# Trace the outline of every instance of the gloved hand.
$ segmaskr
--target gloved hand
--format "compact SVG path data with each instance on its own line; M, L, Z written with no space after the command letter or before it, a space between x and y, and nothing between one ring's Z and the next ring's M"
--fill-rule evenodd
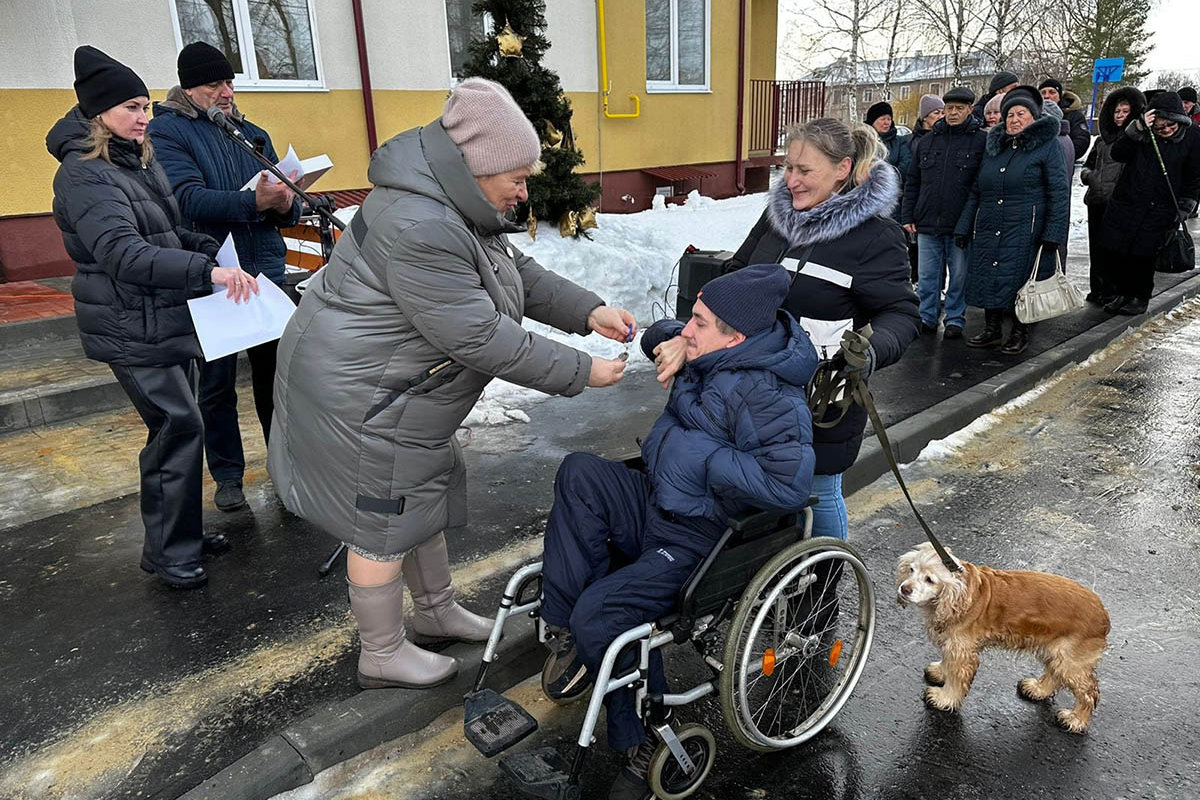
M959 248L964 250L968 248L969 238L965 235L954 235L954 242L955 246Z
M1198 205L1196 201L1189 198L1178 198L1178 209L1185 220L1190 215L1196 210Z
M864 381L871 375L875 367L876 358L873 346L869 344L870 329L867 325L865 332L848 330L843 333L842 342L838 355L845 360L847 373L856 374Z

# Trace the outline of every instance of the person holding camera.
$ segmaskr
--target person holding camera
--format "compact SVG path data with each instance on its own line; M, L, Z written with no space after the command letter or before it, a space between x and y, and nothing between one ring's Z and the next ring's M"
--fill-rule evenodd
M185 301L211 293L213 284L225 286L230 299L239 303L258 290L251 276L239 269L218 267L214 260L219 245L215 240L181 225L180 213L146 132L149 90L133 71L94 47L80 46L74 53L76 105L47 133L47 149L61 163L54 177L53 215L77 271L71 285L83 349L88 358L107 363L149 430L148 440L140 455L142 520L146 531L140 566L174 588L195 589L208 582L201 558L229 549L224 536L203 534L201 505L203 425L194 392L194 362L201 352Z
M182 48L177 61L179 85L169 91L165 102L155 103L149 133L188 226L222 242L231 232L240 264L250 275L263 275L282 286L287 248L278 229L298 224L301 203L286 185L268 177L261 164L207 115L214 108L222 118L272 162L280 160L267 132L247 120L234 103L234 69L223 53L205 42L194 42ZM205 448L210 472L217 485L214 502L221 511L234 511L246 505L242 486L245 464L237 406L237 353L201 364L199 400L205 427ZM265 439L269 436L273 406L272 396L277 342L271 341L248 349L255 407ZM241 188L257 174L258 182L254 191Z
M324 269L316 274L280 341L268 467L278 495L288 509L346 543L350 602L362 639L357 678L362 688L434 686L452 679L459 667L453 658L422 649L409 641L404 622L403 584L409 583L415 608L413 631L419 639L482 642L493 624L456 603L443 531L467 524L465 466L455 434L489 382L496 377L550 394L574 396L586 387L610 387L622 378L625 360L599 358L522 328L523 316L581 336L593 331L616 341L631 341L637 330L632 314L540 266L513 246L506 234L521 230L507 215L528 198L526 179L540 168L541 143L533 126L503 85L472 77L454 87L439 119L391 138L373 154L367 176L374 186Z

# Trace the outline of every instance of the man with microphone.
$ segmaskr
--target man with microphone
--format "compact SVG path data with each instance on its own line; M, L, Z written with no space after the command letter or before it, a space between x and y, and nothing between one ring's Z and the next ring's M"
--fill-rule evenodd
M148 127L156 158L167 174L186 226L222 241L231 233L242 269L253 275L262 274L282 286L287 248L278 229L298 224L301 203L286 185L269 178L261 163L231 137L243 138L275 164L279 159L267 133L244 118L234 102L234 68L221 51L202 41L185 45L177 59L179 85L169 90L166 101L154 103L154 116ZM205 448L210 472L217 486L214 502L221 511L233 511L246 505L242 487L245 466L236 399L237 354L202 364L198 399L205 426ZM269 435L273 405L272 397L277 343L273 341L248 349L256 411L265 437ZM241 189L257 173L261 173L255 190Z

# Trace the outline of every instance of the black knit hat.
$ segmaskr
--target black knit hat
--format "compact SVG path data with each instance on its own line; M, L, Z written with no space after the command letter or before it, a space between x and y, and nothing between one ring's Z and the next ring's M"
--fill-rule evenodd
M866 114L865 121L868 125L872 124L879 118L886 115L894 118L894 112L892 107L889 103L881 101L870 106Z
M1008 86L1019 83L1019 79L1017 75L1011 72L1005 71L1001 71L994 76L989 85L989 94L993 95Z
M959 86L951 88L942 98L944 103L956 102L971 106L975 104L976 96L971 88L964 86Z
M784 301L790 289L790 282L785 268L778 264L759 264L749 266L713 279L704 285L697 297L718 318L737 331L749 337L770 329L774 325L777 311Z
M1039 84L1037 88L1039 92L1043 89L1048 88L1052 88L1061 96L1063 92L1063 86L1061 82L1054 78L1048 77Z
M1160 116L1175 122L1182 122L1188 118L1183 107L1180 95L1171 91L1163 91L1153 96L1147 103L1147 110L1154 110Z
M1009 111L1013 106L1021 105L1028 108L1034 118L1040 118L1043 113L1043 100L1039 91L1030 85L1020 85L1012 89L1004 95L1001 105L1002 119L1006 119Z
M80 109L86 117L91 118L130 99L144 96L149 98L149 92L145 84L133 70L117 61L98 49L88 45L77 47L74 54L75 91Z
M235 76L232 65L221 51L205 42L199 41L187 45L180 51L177 62L178 74L181 88L187 89L224 80L232 80Z
M1200 102L1198 99L1197 90L1192 87L1183 87L1179 89L1178 94L1181 100L1182 101L1195 103Z

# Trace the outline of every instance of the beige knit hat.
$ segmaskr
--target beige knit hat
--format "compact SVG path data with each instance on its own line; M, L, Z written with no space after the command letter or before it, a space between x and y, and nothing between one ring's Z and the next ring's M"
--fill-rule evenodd
M533 165L541 156L540 140L533 126L506 88L500 84L483 78L473 77L460 82L452 91L445 104L441 120L445 130L462 152L473 176L493 175Z

